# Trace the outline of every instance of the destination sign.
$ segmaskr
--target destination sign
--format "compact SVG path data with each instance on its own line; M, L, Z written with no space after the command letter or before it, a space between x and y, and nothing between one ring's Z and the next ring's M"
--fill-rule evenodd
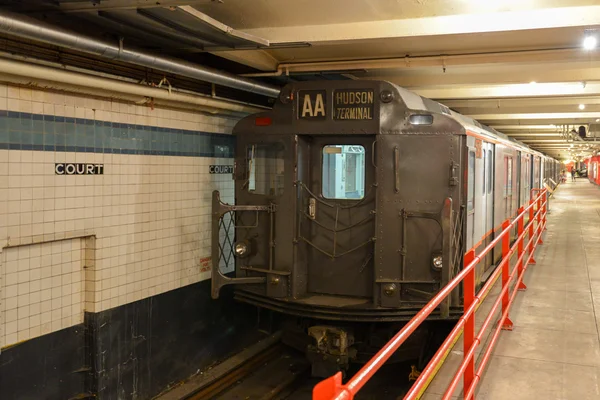
M372 120L374 112L374 91L371 89L345 89L333 91L333 120Z
M324 120L326 117L326 90L300 90L298 93L298 119L319 120Z

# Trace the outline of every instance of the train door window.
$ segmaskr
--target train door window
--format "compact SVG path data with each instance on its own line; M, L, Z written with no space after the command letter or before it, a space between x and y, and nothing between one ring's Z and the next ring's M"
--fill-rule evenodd
M505 180L504 193L504 197L507 198L512 196L512 161L513 163L512 157L505 157Z
M263 143L259 144L254 144L247 147L247 158L248 176L246 185L248 192L260 195L265 195L278 196L283 194L284 186L284 147L282 143Z
M483 171L482 178L483 179L482 186L482 194L485 195L486 193L486 184L487 174L486 176L487 166L486 162L487 158L487 154L485 150L483 150L482 153L483 157L483 161L482 163L483 167Z
M468 159L468 187L467 210L471 212L474 208L475 186L475 152L469 150Z
M513 161L512 157L504 157L505 177L504 193L505 203L505 215L509 217L512 213L512 183L513 175L512 173Z
M536 188L540 187L539 186L539 162L537 158L537 156L534 160L534 183L533 187Z
M364 198L365 186L365 148L360 145L328 145L323 147L322 158L322 193L325 198L330 199L360 199Z
M487 156L487 192L489 195L492 191L493 183L492 185L493 179L493 158L492 151L488 149Z

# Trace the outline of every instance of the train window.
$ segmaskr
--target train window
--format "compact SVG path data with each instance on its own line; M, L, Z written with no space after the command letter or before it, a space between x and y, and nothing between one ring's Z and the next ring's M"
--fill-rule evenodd
M490 194L492 190L493 184L492 186L493 176L493 158L492 151L488 149L487 156L487 190L488 194Z
M254 194L265 195L278 196L283 194L284 184L284 147L282 143L264 143L260 144L254 144L247 147L247 155L248 177L246 185L249 192Z
M513 163L512 157L505 157L505 178L504 197L511 197L512 195L512 161Z
M468 155L468 187L467 210L471 212L474 208L475 186L475 153L471 150Z
M332 199L363 199L365 190L365 148L360 145L328 145L323 147L322 156L322 193L325 198Z
M482 194L485 195L486 193L486 184L487 174L486 176L487 166L486 160L487 158L487 154L485 150L484 149L482 153L483 157L483 161L482 166L483 164L483 169L482 180L483 178L482 187Z
M433 115L415 114L409 117L409 122L413 125L429 125L433 124Z

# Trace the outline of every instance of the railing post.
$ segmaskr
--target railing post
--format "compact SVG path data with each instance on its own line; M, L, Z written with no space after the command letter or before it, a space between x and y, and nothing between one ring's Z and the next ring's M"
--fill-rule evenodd
M510 247L510 232L503 233L509 228L510 224L510 220L508 219L502 223L502 232L504 235L502 239L502 285L502 289L509 285L510 269L510 261L509 257ZM504 314L507 310L509 306L509 294L510 290L507 290L503 296L502 301L502 313ZM504 321L502 329L507 330L513 330L513 324L507 314L507 317Z
M476 268L473 268L465 277L463 281L464 303L464 313L468 310L474 301L475 295L475 272ZM472 313L465 321L463 337L464 350L464 355L466 356L474 342L475 331L475 313ZM463 388L469 388L474 379L475 367L474 358L471 358L468 363L463 376L464 384ZM475 258L475 251L472 249L464 255L464 264L463 268L465 268L471 264ZM465 396L465 400L472 400L472 397L469 399Z
M545 193L543 205L543 219L542 219L544 226L544 230L547 230L546 221L546 216L548 209L549 195L547 190Z
M521 215L524 211L524 207L521 207L518 211L519 218L517 222L518 242L518 247L517 245L518 251L517 256L519 260L517 265L518 271L518 277L522 277L523 273L523 268L524 264L522 258L521 258L524 252L524 237L521 237L524 231L524 215ZM526 285L524 284L523 280L521 280L518 287L518 290L523 290L527 289Z
M543 211L542 208L542 203L541 194L542 194L540 191L540 196L538 196L537 205L537 212L538 210L537 217L537 221L536 230L539 230L541 225L541 219ZM543 244L543 241L541 235L541 231L538 237L538 243L536 244Z
M529 227L528 238L530 242L528 250L528 254L532 256L531 257L529 263L531 265L536 264L536 262L533 256L534 248L534 244L532 239L534 235L534 209L533 205L535 201L533 198L530 200L529 217L528 225Z

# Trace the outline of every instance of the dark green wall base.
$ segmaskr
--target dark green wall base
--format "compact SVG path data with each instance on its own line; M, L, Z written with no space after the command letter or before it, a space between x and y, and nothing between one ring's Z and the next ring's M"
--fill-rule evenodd
M226 290L222 299L215 301L210 298L210 280L198 283L99 313L87 313L83 324L36 338L4 350L0 355L0 398L4 400L43 399L73 399L94 398L103 400L130 399L150 399L171 385L179 382L223 358L236 352L256 338L256 309L233 301Z

